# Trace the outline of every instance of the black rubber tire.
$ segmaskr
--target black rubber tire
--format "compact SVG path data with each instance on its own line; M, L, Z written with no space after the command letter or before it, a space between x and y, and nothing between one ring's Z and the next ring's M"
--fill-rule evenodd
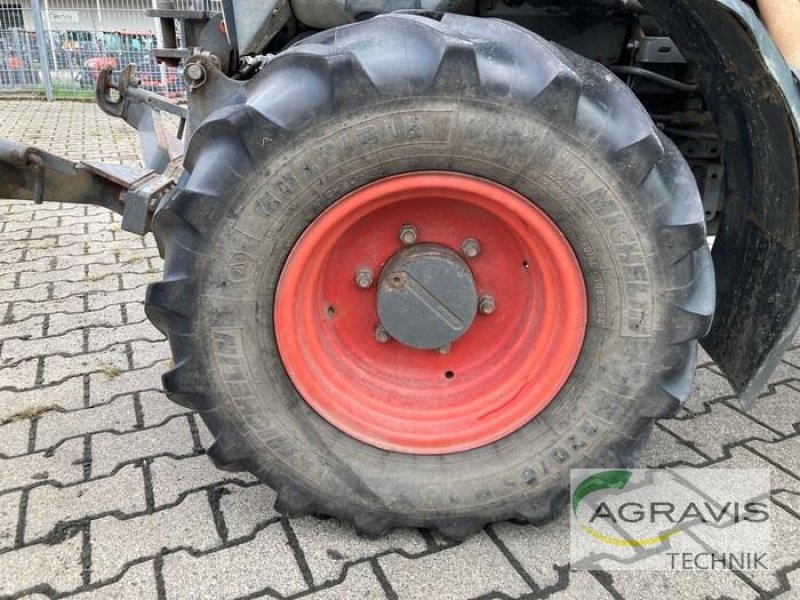
M692 174L676 147L659 133L631 91L601 66L563 51L520 27L501 21L446 15L440 21L412 15L389 15L317 34L277 56L249 85L247 98L216 112L193 135L186 158L187 176L154 215L154 232L166 260L164 280L149 287L146 314L169 338L176 366L162 378L170 399L198 410L217 440L208 452L219 468L250 471L277 491L276 510L293 515L324 513L352 521L362 535L377 536L394 526L430 527L451 538L464 538L490 522L514 518L542 524L556 515L565 502L570 468L630 466L656 418L673 415L691 391L698 339L708 331L714 307L714 277L706 241L703 209ZM442 456L416 456L375 449L344 434L319 417L296 392L283 368L272 331L272 299L284 260L297 238L321 211L348 192L384 176L421 170L449 170L477 175L508 186L534 201L561 227L579 257L589 297L590 317L585 344L572 377L545 411L515 433L483 448Z

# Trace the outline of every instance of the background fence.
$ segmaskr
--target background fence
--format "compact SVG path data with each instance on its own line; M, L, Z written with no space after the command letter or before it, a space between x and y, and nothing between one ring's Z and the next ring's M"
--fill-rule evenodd
M150 56L150 49L161 46L160 33L157 20L145 14L146 9L155 7L155 0L19 0L14 2L0 1L0 94L44 95L46 86L50 83L53 98L92 97L94 84L101 69L110 65L116 72L134 62L144 88L173 97L182 95L185 91L181 72L177 69L157 64ZM185 0L176 2L177 8L221 11L221 2L217 0Z

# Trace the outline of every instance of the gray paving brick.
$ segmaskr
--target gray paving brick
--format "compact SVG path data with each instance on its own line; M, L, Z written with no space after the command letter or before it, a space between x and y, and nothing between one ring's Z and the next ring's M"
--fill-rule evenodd
M69 356L45 356L44 361L44 373L43 380L45 384L62 380L73 376L98 372L100 378L113 379L128 368L128 360L124 346L116 346L102 351Z
M412 598L435 598L442 600L470 598L494 592L515 596L531 591L524 581L485 533L480 533L459 545L421 558L411 559L398 554L391 554L380 558L379 562L391 587L401 599Z
M0 592L0 596L30 589L39 585L48 585L58 593L66 593L79 587L82 583L82 565L81 561L82 535L78 533L57 544L38 544L21 548L12 552L0 554Z
M147 273L122 273L123 287L125 289L132 289L144 287L161 279L161 273L153 272L152 271Z
M31 423L29 419L20 419L0 426L0 455L4 455L7 457L19 455L27 453L30 440Z
M34 223L41 227L49 227L56 228L58 224L58 215L54 215L35 221L28 219L16 221L8 221L3 231L5 239L15 239L7 234L15 232L26 233L33 228Z
M638 461L639 467L657 467L670 464L682 464L693 465L708 462L704 457L669 433L655 426L647 444L640 455Z
M568 587L548 595L546 600L611 600L615 598L591 573L583 571L567 572L568 582Z
M168 369L166 363L158 363L143 369L125 370L115 377L111 378L102 373L94 373L90 375L90 404L106 403L114 397L119 395L128 394L143 390L162 390L161 377L162 373Z
M146 286L127 290L116 291L100 294L90 294L88 298L88 302L90 310L95 310L112 305L116 305L134 302L144 302L146 291Z
M46 536L58 523L78 520L95 515L114 512L124 516L146 511L145 487L142 470L138 465L127 465L112 476L88 481L65 487L46 485L34 488L29 493L25 534L26 542Z
M767 592L776 592L781 588L781 583L775 575L775 571L789 568L798 562L800 555L800 519L773 503L770 512L771 532L769 562L769 570L759 570L748 572L748 576L754 583Z
M275 491L263 484L250 487L244 487L234 484L224 486L224 492L220 500L220 507L227 526L229 539L235 539L250 536L262 524L279 516L273 507L276 497Z
M150 339L159 339L160 341L149 342L145 341L136 341L131 344L133 352L133 360L135 368L142 368L150 365L157 361L169 361L172 357L169 345L165 338L148 322L144 324L153 329L148 335Z
M51 412L42 416L37 425L36 438L36 449L42 449L47 448L66 438L102 430L112 430L122 433L136 429L136 419L133 396L125 396L116 399L108 404L81 410L66 412Z
M177 459L170 457L158 457L151 463L151 473L154 498L156 506L174 503L183 494L191 490L212 485L228 479L234 479L249 482L255 481L254 477L245 473L227 473L215 468L209 458L204 454L187 458Z
M0 254L0 264L15 264L22 261L23 255L23 250L22 248L14 250L6 250Z
M782 360L792 365L800 367L800 332L795 339L794 347L789 349L783 356Z
M714 465L714 468L741 469L767 469L770 473L770 484L772 490L788 490L800 493L800 479L774 466L750 449L749 447L733 447L730 452L730 457Z
M204 598L226 599L235 598L269 589L285 596L300 592L307 588L281 524L277 523L259 532L251 541L202 556L194 557L185 551L164 557L163 573L167 600Z
M773 499L782 505L788 510L796 515L800 515L800 490L796 491L773 491ZM798 486L800 489L800 481ZM775 490L775 486L773 486L773 490Z
M177 456L189 456L193 454L194 448L190 430L187 420L182 417L177 417L159 427L142 430L124 434L100 433L92 436L92 476L97 477L111 473L117 465L124 462L161 454L171 454Z
M760 595L730 571L710 571L676 570L674 571L615 571L611 576L614 586L621 594L623 598L638 599L674 598L700 599L733 598L737 600L755 600Z
M3 364L8 364L5 359L0 360L0 388L15 388L20 391L27 388L31 388L35 385L38 367L37 360L31 360L13 364L14 366L2 367Z
M159 272L151 267L148 260L130 260L126 262L118 262L103 264L94 263L88 265L90 278L104 277L110 274L117 274L136 273L140 274L149 273L153 273L157 276L161 276Z
M314 592L302 597L306 600L385 600L387 596L373 570L371 563L361 563L351 567L347 570L346 579L340 584Z
M51 283L53 298L62 298L75 295L88 294L95 296L99 294L102 295L115 292L120 290L119 280L116 275L110 275L99 279L90 279L82 278L76 281L58 281Z
M52 336L56 336L72 330L88 327L96 328L101 326L110 327L119 327L123 325L122 312L119 305L114 305L95 311L89 311L76 314L72 313L56 313L51 316L49 322L48 335Z
M674 433L682 439L692 443L702 452L713 458L719 458L723 456L723 447L747 438L757 438L765 440L775 440L777 435L738 412L722 404L712 404L709 413L682 420L675 419L663 422L663 426Z
M798 391L791 386L800 386L798 383L792 384L778 384L774 389L775 392L760 396L747 411L748 415L773 428L787 435L796 432L795 424L800 424L800 403L798 399Z
M64 246L77 243L81 244L88 240L86 234L64 234L59 236L59 245ZM111 241L114 239L111 231L100 231L92 234L89 238L93 244L102 241Z
M114 344L119 344L135 340L141 340L160 341L165 340L164 335L160 332L148 321L143 321L136 323L114 327L109 327L91 328L89 331L89 351L96 351L105 348ZM164 357L159 355L154 361ZM146 364L152 364L153 360Z
M0 274L32 272L37 272L41 273L47 271L52 270L54 260L42 257L35 260L21 260L14 262L5 263L0 260ZM22 257L20 252L20 258Z
M65 222L68 217L61 217L61 226L52 227L34 220L35 227L30 228L30 240L34 240L41 239L52 236L86 236L91 238L99 233L105 232L108 228L108 223L77 222L69 223Z
M40 284L44 282L81 282L85 280L84 274L84 270L82 266L74 266L63 269L51 269L44 272L22 272L20 276L19 285L20 288L26 288Z
M59 408L67 410L82 408L84 404L83 395L83 383L81 377L75 377L53 386L41 387L25 391L0 391L0 423L21 414L29 414L31 410L47 408ZM2 377L2 370L0 370L0 377Z
M163 392L157 391L149 391L140 393L140 402L142 409L144 425L148 427L160 424L169 418L176 415L193 413L193 411L169 400ZM156 365L163 371L167 371L167 365Z
M21 322L13 322L6 324L0 326L0 340L6 340L4 346L9 343L10 338L19 338L37 336L41 336L43 328L44 317L37 317L32 319ZM0 356L6 358L5 351ZM4 311L0 311L0 315L5 314Z
M136 298L132 299L135 301L125 304L128 316L128 322L131 323L140 322L147 319L143 302L144 298L139 298L137 293L135 294Z
M704 411L704 403L720 398L733 396L735 392L726 378L713 370L706 368L700 368L696 371L695 382L691 395L683 408L685 411L695 413Z
M339 578L346 563L369 557L390 550L402 550L409 554L417 554L426 551L426 543L416 531L408 529L394 530L377 540L365 540L357 537L352 526L344 524L337 519L320 520L313 517L294 520L291 524L310 569L316 585Z
M201 444L204 449L209 449L216 439L205 424L205 422L201 418L197 417L195 420Z
M70 600L158 600L157 584L155 576L154 561L147 561L142 563L135 564L128 569L119 581L101 587L97 589L70 596Z
M560 579L556 568L563 568L569 564L569 515L562 515L556 520L542 527L535 527L531 525L517 525L510 523L499 523L492 527L502 543L514 556L539 587L548 588L556 585Z
M800 365L794 363L794 361L782 360L778 365L778 366L769 379L769 383L773 383L791 380L796 380L800 379Z
M0 491L2 491L49 481L64 484L73 483L82 479L82 464L84 456L84 445L82 439L74 439L66 442L50 452L40 452L6 459L0 458Z
M31 299L20 301L16 301L13 306L12 314L14 321L21 321L27 319L32 316L61 313L78 313L82 312L84 303L82 297L74 296L69 298L49 300L39 300Z
M7 290L12 290L18 287L17 282L18 275L14 273L6 273L4 274L0 274L0 292Z
M221 543L215 527L210 507L205 492L188 496L179 506L126 520L113 517L104 517L91 522L92 548L92 581L96 582L115 577L128 562L156 555L163 549L189 548L195 551L210 550Z
M6 494L0 495L0 551L14 547L19 518L20 503L22 495L22 492L13 492Z
M795 437L773 443L766 443L755 441L748 443L748 446L765 456L770 460L790 472L800 475L800 437Z
M789 590L786 591L776 596L776 600L796 600L800 594L800 569L795 569L787 574L787 578L789 585Z
M90 267L93 265L117 265L117 259L114 251L96 252L85 254L82 249L77 255L67 249L61 248L55 257L57 270L77 266Z
M5 289L2 294L5 302L29 302L33 301L37 302L46 301L49 297L49 284L43 283L29 287L17 289Z
M3 359L9 359L16 362L23 360L62 353L63 354L74 355L81 352L83 341L83 335L81 331L74 331L63 335L45 338L39 337L28 339L14 339L4 342L2 353Z

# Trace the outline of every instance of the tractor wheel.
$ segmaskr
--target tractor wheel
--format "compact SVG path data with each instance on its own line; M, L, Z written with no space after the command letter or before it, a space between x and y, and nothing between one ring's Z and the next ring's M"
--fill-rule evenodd
M570 468L630 465L655 419L673 414L690 393L698 339L708 331L714 306L714 280L701 203L692 174L676 148L660 134L631 91L601 66L561 50L529 32L506 22L447 15L441 21L412 15L389 15L314 35L279 55L251 82L246 98L213 114L191 138L182 186L163 203L154 218L154 232L166 259L165 279L148 290L147 315L169 337L175 364L162 381L174 401L198 410L217 440L208 452L220 468L251 471L277 491L276 509L291 516L319 512L352 521L360 533L374 537L397 525L432 528L451 538L463 538L490 522L512 518L541 523L555 516L565 502Z

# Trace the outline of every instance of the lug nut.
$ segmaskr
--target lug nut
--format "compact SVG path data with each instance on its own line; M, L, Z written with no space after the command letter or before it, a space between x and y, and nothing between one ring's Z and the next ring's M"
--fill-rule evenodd
M357 271L355 278L355 282L358 287L362 289L367 289L372 285L373 281L373 274L371 270L365 268Z
M465 256L469 258L476 258L480 254L481 250L481 246L477 239L473 238L467 238L462 244L462 251Z
M418 233L416 227L410 224L406 224L401 227L399 233L399 237L401 241L404 245L411 245L415 243L418 237Z
M489 295L484 295L479 300L479 309L480 313L484 315L489 315L496 311L496 306L495 299Z
M380 324L375 327L375 337L377 342L382 343L386 343L390 340L390 336L386 329Z
M444 355L450 353L450 352L452 348L452 344L448 343L438 348L437 351L440 354Z

